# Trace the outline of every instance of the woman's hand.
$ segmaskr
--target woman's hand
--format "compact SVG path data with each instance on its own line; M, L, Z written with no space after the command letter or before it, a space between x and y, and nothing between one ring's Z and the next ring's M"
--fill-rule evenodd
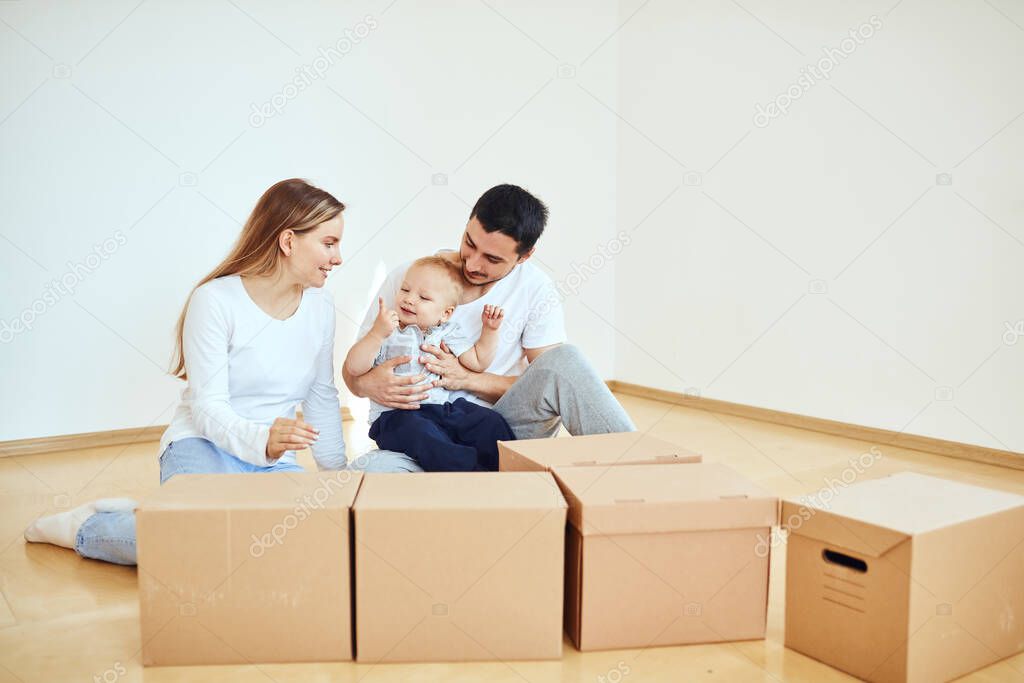
M385 361L358 378L360 392L364 396L390 409L414 410L419 408L419 402L427 398L427 392L432 386L422 384L426 379L426 375L402 376L394 375L394 367L410 362L411 356L401 356Z
M269 461L276 461L288 450L301 450L311 445L318 439L319 433L315 428L302 420L278 417L270 428L270 433L266 448L266 456Z
M421 361L430 372L440 375L440 379L433 382L433 386L439 386L452 391L467 389L470 377L470 372L462 366L457 357L451 352L446 343L442 341L440 348L425 344L420 348L429 355L421 357Z

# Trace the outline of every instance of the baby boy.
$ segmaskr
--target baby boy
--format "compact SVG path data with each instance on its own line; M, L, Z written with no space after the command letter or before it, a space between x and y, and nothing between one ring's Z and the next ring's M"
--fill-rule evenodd
M431 256L417 259L407 270L396 298L397 310L388 310L380 298L378 315L370 331L350 349L344 364L350 375L359 376L388 359L410 355L414 360L395 368L396 374L408 375L426 374L425 387L440 378L427 372L418 361L422 344L439 346L442 340L468 370L484 372L495 357L503 312L500 307L485 305L482 314L483 329L479 338L473 343L450 318L462 296L462 272L460 266L440 256ZM415 458L425 471L497 470L497 441L516 439L510 427L498 412L460 398L450 403L447 389L435 385L427 391L428 398L415 410L392 410L371 401L369 436L382 448L405 453Z

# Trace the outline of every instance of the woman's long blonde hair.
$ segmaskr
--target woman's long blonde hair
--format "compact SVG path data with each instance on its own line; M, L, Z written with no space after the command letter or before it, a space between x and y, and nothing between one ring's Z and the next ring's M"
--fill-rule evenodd
M193 290L214 279L229 275L259 276L273 273L278 266L281 256L277 238L284 230L291 230L300 235L337 216L345 209L345 205L329 193L301 179L287 179L274 184L261 196L245 224L238 240L229 254L221 263L195 285ZM183 346L183 332L185 319L192 293L191 292L177 320L175 346L172 358L172 375L187 381Z

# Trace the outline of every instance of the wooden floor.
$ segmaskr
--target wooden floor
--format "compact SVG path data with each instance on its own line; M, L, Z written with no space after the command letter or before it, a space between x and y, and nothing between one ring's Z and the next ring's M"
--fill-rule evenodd
M79 558L73 551L23 542L22 529L35 517L103 496L144 496L158 486L157 443L148 443L0 459L0 681L43 682L69 681L146 682L183 681L367 681L471 681L543 683L553 681L628 683L634 681L805 681L817 683L852 679L837 671L783 647L784 546L773 554L767 639L762 641L580 654L567 642L562 661L552 662L397 665L311 664L222 667L141 668L135 570ZM862 475L865 479L908 469L1024 494L1024 472L720 415L622 395L621 399L640 429L703 453L705 460L724 462L781 496L795 496L825 489L828 478L841 478L850 460L876 446L883 456ZM969 681L1024 681L1024 653L966 677ZM351 455L366 449L364 426L346 422ZM308 454L300 455L302 464L312 466Z

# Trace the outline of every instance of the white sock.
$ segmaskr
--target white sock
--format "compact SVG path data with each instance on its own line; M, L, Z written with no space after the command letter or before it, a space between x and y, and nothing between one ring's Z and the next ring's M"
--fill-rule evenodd
M138 506L138 502L130 498L104 498L94 501L95 508L97 512L134 511Z
M28 542L48 543L67 548L74 548L77 534L82 524L97 511L94 501L90 502L70 510L55 514L43 516L37 519L25 529L24 536Z

